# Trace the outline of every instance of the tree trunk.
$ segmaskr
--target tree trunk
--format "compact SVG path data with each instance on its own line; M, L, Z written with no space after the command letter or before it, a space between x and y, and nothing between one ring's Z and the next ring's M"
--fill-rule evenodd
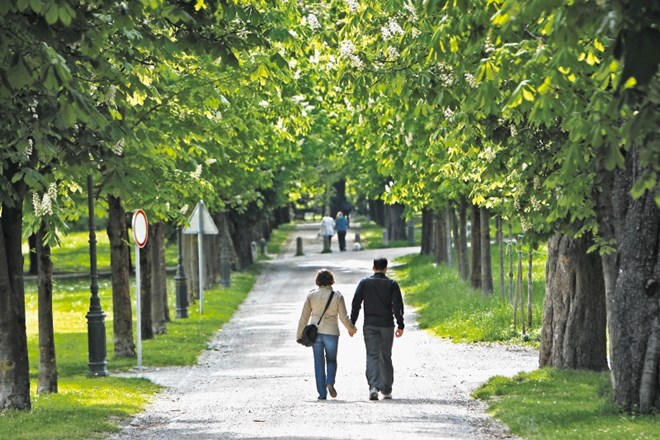
M113 312L113 324L114 354L120 358L132 358L136 356L136 350L133 336L132 319L132 303L130 291L130 278L129 274L130 260L129 245L126 237L128 236L125 211L120 198L108 195L108 215L109 219L107 229L111 251L111 265Z
M471 265L471 286L476 289L481 289L481 231L480 210L478 206L472 204L471 209L472 216L471 225L471 248L472 252Z
M421 249L420 255L433 255L433 242L434 238L433 229L433 212L427 208L422 211L422 226Z
M38 264L36 250L36 241L37 239L36 234L32 234L28 237L29 253L29 268L28 273L31 275L38 275L38 270L37 266Z
M436 211L433 213L434 221L434 236L435 242L434 249L435 263L439 265L440 264L444 264L447 260L446 231L446 224L442 215L441 212Z
M491 254L490 231L490 214L487 208L483 207L480 210L480 215L481 237L480 241L481 251L481 283L482 293L485 295L493 295L493 284L492 267Z
M154 338L152 314L152 282L151 275L152 271L151 266L151 250L152 244L148 241L145 247L141 248L139 253L141 278L140 294L141 316L141 340L148 340Z
M453 245L453 249L455 250L457 262L456 263L458 273L460 274L461 256L461 246L459 229L460 227L456 214L456 211L452 205L448 210L448 214L452 230Z
M22 230L22 200L18 200L13 208L4 204L0 212L0 391L0 410L7 409L29 410L31 406L30 395L29 368L27 345L23 272L23 260L21 244Z
M496 241L497 241L499 260L498 258L499 273L499 277L500 295L502 300L506 300L505 284L504 261L505 259L503 231L503 220L501 216L496 217Z
M467 205L464 197L462 197L459 204L459 239L458 256L459 264L458 262L459 273L462 280L467 281L469 278L470 273L468 257L467 238Z
M53 290L53 284L52 279L53 269L50 246L45 241L45 226L43 223L40 230L35 236L38 277L38 311L39 333L39 370L37 391L39 394L58 393L58 379L54 335L52 298Z
M385 205L386 217L386 226L388 233L388 237L390 241L394 241L407 240L406 223L404 217L404 205L399 203L389 205Z
M548 257L546 265L546 290L540 348L540 366L567 369L582 369L600 371L607 369L606 346L606 318L604 282L601 259L597 253L586 253L591 244L586 238L577 239L559 233L550 239L548 246Z
M384 227L386 225L385 216L385 206L382 200L372 200L369 204L369 208L370 216L373 221L380 226Z
M155 335L167 333L166 324L165 308L167 300L167 280L165 262L165 248L164 225L161 223L156 223L151 226L149 235L151 264L151 306L152 328Z
M638 199L632 199L630 193L635 177L641 175L639 153L636 146L626 153L625 169L618 169L613 172L602 172L598 217L600 229L605 239L616 244L616 253L603 255L603 266L607 306L608 333L610 340L610 357L615 403L628 411L650 412L660 407L660 211L650 190Z

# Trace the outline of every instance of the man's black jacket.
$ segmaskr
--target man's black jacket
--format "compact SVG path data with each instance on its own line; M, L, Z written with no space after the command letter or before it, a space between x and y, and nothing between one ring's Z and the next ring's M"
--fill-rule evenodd
M398 328L404 329L404 320L403 315L404 311L402 295L399 286L397 282L389 278L383 272L375 272L372 276L362 279L356 289L352 302L351 321L355 324L358 318L362 303L364 302L364 325L370 326L387 327L393 327L395 317Z

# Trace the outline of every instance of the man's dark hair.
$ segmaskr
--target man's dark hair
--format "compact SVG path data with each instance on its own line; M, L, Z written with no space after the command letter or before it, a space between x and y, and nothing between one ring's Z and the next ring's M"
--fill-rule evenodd
M388 265L388 261L385 257L380 257L373 260L373 268L376 270L381 271L386 269Z
M317 286L329 286L333 285L335 281L332 272L326 269L322 269L318 271L316 278L316 282Z

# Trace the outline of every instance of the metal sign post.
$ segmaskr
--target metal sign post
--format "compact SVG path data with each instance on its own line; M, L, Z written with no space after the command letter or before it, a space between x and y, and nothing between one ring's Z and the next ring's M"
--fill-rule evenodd
M203 294L205 281L204 276L204 266L203 235L214 235L219 233L218 229L215 224L210 214L206 208L202 199L196 206L189 220L190 227L183 229L184 234L198 234L198 249L199 301L199 306L200 314L203 314L204 303Z
M141 306L141 291L140 293L141 282L140 249L146 245L148 238L148 223L146 213L141 209L137 209L133 215L132 224L133 235L135 242L135 249L136 261L135 265L136 269L136 303L137 325L137 369L142 368L142 355Z

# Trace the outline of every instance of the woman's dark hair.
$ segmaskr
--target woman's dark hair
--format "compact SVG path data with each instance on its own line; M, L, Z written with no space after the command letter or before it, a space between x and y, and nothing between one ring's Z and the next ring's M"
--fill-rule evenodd
M326 269L322 269L317 272L316 281L317 286L329 286L333 285L335 281L332 272Z

